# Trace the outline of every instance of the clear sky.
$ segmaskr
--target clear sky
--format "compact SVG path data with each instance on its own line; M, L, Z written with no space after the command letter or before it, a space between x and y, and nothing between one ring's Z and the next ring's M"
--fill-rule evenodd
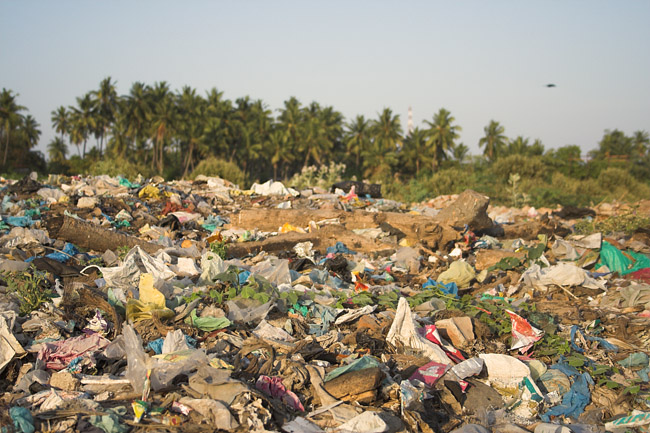
M107 75L117 81L118 94L126 94L134 80L152 84L165 79L174 90L190 84L202 93L215 86L231 99L246 95L264 100L273 111L292 95L305 104L315 100L324 105L332 105L349 119L359 113L375 119L382 108L391 107L406 127L407 109L411 106L416 127L442 107L449 109L462 129L461 138L473 154L479 153L478 142L491 118L502 123L508 137L522 136L541 139L548 149L568 144L579 144L585 152L595 147L606 129L618 128L626 133L650 129L650 0L466 1L165 1L17 1L1 0L0 5L0 85L20 94L18 101L40 122L43 133L38 149L42 151L54 136L49 115L59 105L73 105L76 97L96 88Z

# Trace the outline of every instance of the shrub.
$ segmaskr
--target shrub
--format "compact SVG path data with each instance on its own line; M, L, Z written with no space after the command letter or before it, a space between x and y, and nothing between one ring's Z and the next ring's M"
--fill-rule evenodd
M547 169L540 156L526 156L515 154L507 157L498 159L493 165L491 169L492 175L496 178L501 179L504 183L508 181L510 174L514 173L518 173L522 179L544 178L547 173Z
M329 165L323 165L319 167L313 166L303 167L300 173L295 174L288 182L289 185L297 189L303 189L309 187L320 187L328 190L334 183L341 181L346 169L346 164L331 162Z
M101 175L103 174L115 177L119 175L131 179L136 178L140 174L146 177L153 175L151 169L141 164L137 164L130 160L123 157L111 157L107 155L102 158L91 163L87 170L87 173L93 175Z
M231 162L212 156L201 161L190 175L190 179L195 179L197 176L202 175L210 177L220 177L238 185L243 186L246 182L246 177L244 173L235 163Z

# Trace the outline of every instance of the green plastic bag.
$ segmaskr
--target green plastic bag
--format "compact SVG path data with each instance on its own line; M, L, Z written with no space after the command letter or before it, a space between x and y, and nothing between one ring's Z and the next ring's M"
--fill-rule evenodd
M645 255L631 251L625 252L636 260L633 261L624 254L617 248L606 241L603 241L600 252L600 262L596 265L596 269L603 265L607 267L610 271L619 273L621 275L625 275L646 268L650 268L650 259Z

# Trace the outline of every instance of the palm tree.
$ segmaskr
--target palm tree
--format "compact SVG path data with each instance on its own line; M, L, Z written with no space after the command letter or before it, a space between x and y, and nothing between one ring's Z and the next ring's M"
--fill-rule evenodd
M19 113L27 108L16 103L17 94L15 94L10 90L4 88L0 94L0 124L5 140L4 146L3 167L6 167L11 132L18 127L22 120L22 115Z
M29 150L36 146L40 137L41 133L40 126L36 120L32 116L28 114L22 118L22 120L20 128L20 132L23 144L26 149Z
M83 142L83 153L82 158L85 158L86 152L86 144L90 133L95 130L96 126L95 107L93 102L91 93L87 93L82 97L76 97L78 107L70 107L71 111L70 121L71 123L71 140L78 146Z
M452 125L455 119L448 110L441 108L434 116L432 121L424 121L429 127L427 131L428 138L427 143L430 147L432 156L432 167L434 171L442 160L446 159L448 151L454 146L455 140L459 137L459 133L462 128L456 125Z
M67 146L63 139L59 137L55 137L47 146L49 158L51 162L60 163L66 160L68 152Z
M182 151L185 154L183 176L185 178L194 167L196 150L200 145L205 128L205 101L201 97L197 95L195 90L188 86L185 86L177 97L177 102L179 114L178 130L177 133Z
M416 126L405 139L402 151L402 156L406 166L411 167L413 161L415 164L415 173L418 177L423 158L425 158L427 153L427 131L423 130Z
M152 107L150 95L150 88L141 82L134 82L124 104L121 114L125 129L125 135L135 147L138 154L143 153L146 146L146 132L152 113ZM146 163L146 155L139 155L144 157Z
M520 135L515 138L508 143L507 148L507 155L527 155L529 146L529 139Z
M101 81L98 90L91 92L96 109L95 113L97 117L96 122L96 134L99 138L99 153L101 157L103 150L103 144L105 136L114 121L117 108L117 96L115 84L111 82L111 77L108 77Z
M374 121L371 128L373 137L372 144L363 155L364 161L364 172L366 176L370 176L377 179L390 175L392 168L397 161L397 156L396 152L402 140L402 127L399 119L399 115L393 115L392 110L388 108L384 108L376 121Z
M177 110L168 85L165 81L154 84L152 91L153 107L151 118L151 128L150 132L151 138L154 144L153 151L152 168L157 165L158 173L162 176L164 168L164 152L165 144L174 134L177 123Z
M496 121L492 120L484 129L485 136L479 140L479 147L484 147L484 154L490 161L494 161L499 155L506 143L507 138L504 134L505 128Z
M543 142L539 139L534 139L533 144L529 146L528 150L528 154L532 156L541 156L543 155L545 150Z
M462 143L458 143L460 144L456 144L452 147L451 152L453 159L461 163L463 163L467 157L469 153L469 148L465 145Z
M362 152L369 147L371 135L370 128L370 121L365 119L364 115L357 115L354 121L346 124L346 128L347 130L344 136L344 140L347 152L355 156L355 168L358 172L361 168L360 161L360 157Z
M280 110L280 114L278 118L278 122L283 131L287 134L289 146L293 149L298 149L301 145L302 139L301 134L302 132L300 127L303 123L305 114L301 108L301 104L296 97L292 97L288 100L284 101L284 108Z
M277 181L277 176L278 168L280 163L290 163L293 159L293 151L289 145L289 138L287 133L279 128L276 127L269 135L265 147L264 147L266 151L273 168L273 179Z
M51 121L54 128L56 132L61 134L61 141L65 140L63 135L68 133L70 128L70 114L63 105L54 110L51 113Z
M632 137L633 145L635 151L639 157L643 157L646 153L650 144L650 136L647 131L639 130L634 132Z

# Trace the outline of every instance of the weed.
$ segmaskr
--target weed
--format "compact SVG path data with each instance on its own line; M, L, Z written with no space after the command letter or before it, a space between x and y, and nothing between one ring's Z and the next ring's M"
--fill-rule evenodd
M616 232L622 232L629 236L640 228L646 227L650 227L650 218L646 217L631 212L621 215L615 216L611 216L601 221L597 221L589 219L584 219L577 222L574 228L575 233L580 234L590 234L596 232L600 232L606 235Z
M54 294L47 285L47 282L44 275L32 267L24 272L4 272L0 273L5 281L10 291L16 295L20 302L19 311L23 316L37 309L44 303L50 301Z
M126 256L130 250L128 246L121 246L117 248L118 258L121 260L123 260Z
M210 244L210 248L211 252L218 256L222 259L226 259L227 255L228 247L225 241L215 241L211 243Z

